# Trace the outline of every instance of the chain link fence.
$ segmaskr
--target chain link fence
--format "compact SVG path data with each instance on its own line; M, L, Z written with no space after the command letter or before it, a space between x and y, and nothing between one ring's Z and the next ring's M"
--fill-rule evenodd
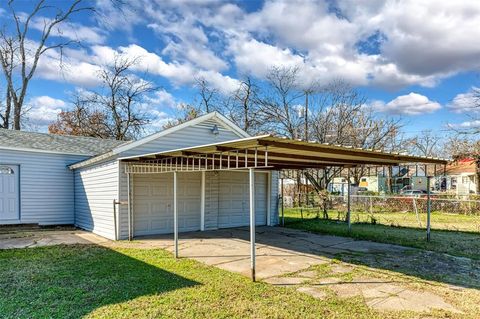
M378 224L401 227L425 228L427 217L427 197L423 195L419 196L385 195L372 196L368 195L351 195L351 223ZM431 195L431 229L437 229L461 231L480 232L480 200L475 199L449 198L447 196ZM303 194L304 201L300 204L296 203L285 207L290 217L303 219L318 218L341 221L345 221L347 216L347 196L329 195L323 198L312 194Z

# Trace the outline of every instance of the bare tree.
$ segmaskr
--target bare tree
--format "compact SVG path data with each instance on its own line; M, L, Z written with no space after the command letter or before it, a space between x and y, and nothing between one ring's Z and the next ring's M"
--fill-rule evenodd
M218 90L210 85L206 79L202 77L195 78L195 85L198 90L199 96L201 100L200 103L200 109L203 109L207 113L214 111L216 107L215 103L217 102L217 98L219 94Z
M432 130L424 130L418 135L414 137L407 140L406 143L409 148L410 148L411 152L422 156L437 157L440 153L440 148L442 139L439 135L434 134Z
M138 137L143 131L144 126L148 124L152 118L148 113L145 107L145 97L159 88L149 82L137 77L130 72L132 67L139 62L138 59L129 59L119 55L114 58L112 65L106 65L99 73L99 77L102 83L100 87L96 90L82 92L81 97L75 100L82 102L76 104L73 115L76 123L81 127L77 128L77 132L83 132L88 135L97 135L101 137L105 136L119 140L129 140ZM86 121L80 121L85 116L91 116L95 115L97 121L102 121L101 125L95 124L96 127L93 133L85 126L93 123ZM58 123L52 126L52 130L58 128L69 127L68 123L57 125ZM70 114L66 117L69 121Z
M16 39L10 38L0 42L0 63L2 63L2 68L4 72L6 79L12 78L13 74L13 70L15 65L15 58L17 54L17 50ZM0 123L0 127L8 129L11 125L12 101L12 97L9 84L8 86L8 79L5 83L5 88L4 92L5 96L5 101L0 114L0 118L3 123ZM7 62L3 63L4 59Z
M334 81L312 99L311 131L310 135L318 142L334 144L347 145L360 148L385 149L391 148L395 143L396 136L401 126L401 119L395 119L391 118L387 119L377 117L374 111L366 106L365 98L349 85L341 81ZM325 169L322 178L319 182L326 187L333 177L342 173L341 169L337 167L330 167ZM351 170L353 178L357 184L360 179L366 172L366 167L358 167Z
M131 59L118 55L114 59L113 64L103 68L99 75L102 82L102 86L100 90L91 92L91 103L101 109L105 110L106 118L106 128L109 132L110 136L118 140L128 140L139 136L142 131L144 125L148 124L151 118L148 114L146 110L142 110L142 106L143 98L148 94L158 90L158 87L154 86L149 82L135 76L130 71L133 66L140 62L138 59Z
M256 115L257 115L259 108L258 104L259 92L259 87L250 76L245 76L243 80L241 80L240 85L224 103L224 108L227 113L226 115L236 124L248 133L253 134L258 133L259 127L260 124Z
M301 103L300 99L303 95L298 85L298 68L282 67L273 67L267 76L267 80L269 85L268 91L264 92L259 99L260 110L257 115L265 125L265 130L275 131L280 135L295 139L300 137L301 133Z
M72 1L65 11L47 4L45 0L38 0L34 5L32 11L24 17L17 12L14 5L15 1L9 0L8 5L13 23L13 29L6 26L0 31L0 62L7 85L6 100L7 106L2 115L3 127L12 125L13 129L20 130L22 112L30 81L35 73L40 57L49 50L57 49L61 50L75 41L69 40L65 40L49 44L46 43L55 28L75 14L82 11L89 10L93 11L94 7L83 5L84 0L76 0ZM40 34L39 38L34 41L29 41L29 31L32 20L42 13L54 9L55 13L53 18L43 20L44 24ZM10 125L11 113L13 110L13 123Z

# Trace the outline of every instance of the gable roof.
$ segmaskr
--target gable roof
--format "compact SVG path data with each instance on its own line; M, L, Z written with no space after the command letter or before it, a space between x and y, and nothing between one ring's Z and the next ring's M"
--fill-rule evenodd
M117 154L124 152L152 141L166 135L177 131L190 126L193 126L202 122L210 119L214 119L218 120L224 124L229 128L236 134L241 138L246 138L251 136L227 118L218 112L214 111L172 127L155 133L133 142L127 145L123 145L114 149L113 152Z
M215 111L214 111L172 127L155 133L135 141L133 141L127 144L116 147L99 154L94 157L80 161L69 166L71 170L74 169L90 165L110 158L114 156L145 144L166 135L170 134L188 127L194 126L205 121L213 119L218 121L230 129L240 138L245 138L252 137L247 133L223 115Z
M50 153L91 156L108 151L123 144L128 144L129 142L89 137L61 135L33 132L21 131L5 129L0 129L0 149L8 149L24 151L32 151Z

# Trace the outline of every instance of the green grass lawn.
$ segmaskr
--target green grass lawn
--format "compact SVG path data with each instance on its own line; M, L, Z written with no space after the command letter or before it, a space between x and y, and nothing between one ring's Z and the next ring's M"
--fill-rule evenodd
M344 213L329 212L330 221L317 217L317 210L303 210L303 218L299 209L285 209L285 222L287 227L306 230L318 233L339 235L385 243L389 243L425 249L449 254L457 256L469 257L475 259L480 259L480 234L477 227L480 220L480 216L471 216L439 213L433 212L431 218L432 222L431 241L426 242L425 214L420 214L420 226L414 213L374 213L376 224L372 224L371 214L365 213L352 212L352 230L349 234L346 223L335 218L343 219Z
M159 249L107 248L90 245L80 245L8 250L0 251L0 318L78 318L82 317L103 318L292 318L399 318L398 313L378 313L368 308L361 298L341 299L331 296L324 300L318 300L289 288L275 287L261 283L252 283L248 278L186 259L174 260L169 253Z

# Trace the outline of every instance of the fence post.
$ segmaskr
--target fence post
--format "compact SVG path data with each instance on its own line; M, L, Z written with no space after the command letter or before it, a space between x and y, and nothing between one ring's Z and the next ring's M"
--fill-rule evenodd
M431 218L431 207L430 188L430 176L427 176L427 241L430 241L430 236L431 224L430 226Z

